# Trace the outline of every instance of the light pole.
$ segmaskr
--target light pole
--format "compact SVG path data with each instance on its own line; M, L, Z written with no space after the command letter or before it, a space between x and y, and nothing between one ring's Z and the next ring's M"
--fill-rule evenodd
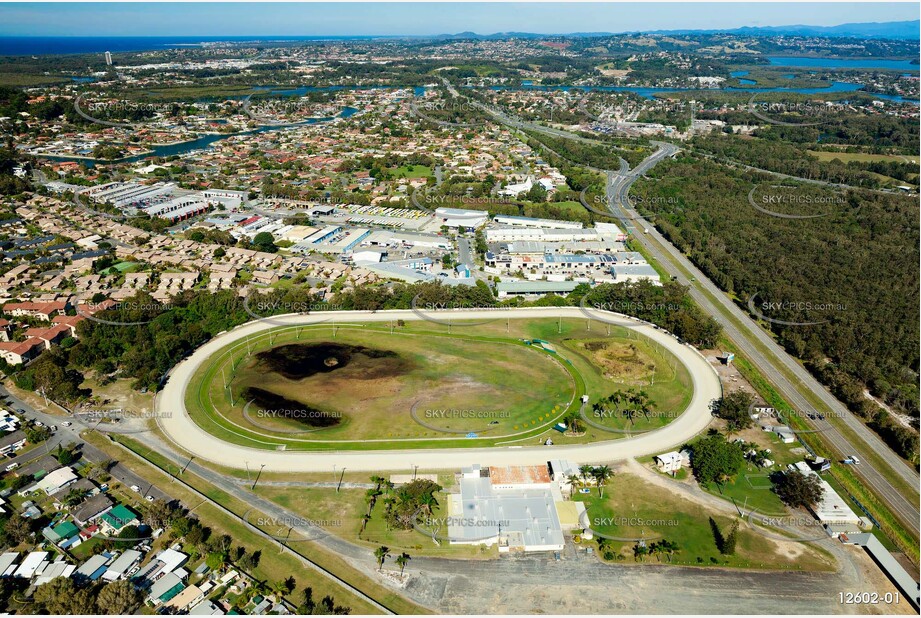
M344 467L343 466L340 476L336 489L336 492L339 493L346 468Z
M251 490L254 490L257 483L266 464L264 464L264 463L260 465L260 469L252 485Z

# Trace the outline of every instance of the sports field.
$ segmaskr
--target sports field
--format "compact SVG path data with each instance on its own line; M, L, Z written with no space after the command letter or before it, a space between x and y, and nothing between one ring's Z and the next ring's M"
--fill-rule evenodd
M186 406L195 422L214 435L234 443L263 448L301 450L460 447L530 444L551 438L555 444L580 443L617 438L619 434L656 429L677 417L691 398L690 380L683 365L634 332L614 327L610 333L595 323L593 332L571 320L564 327L555 320L537 319L450 326L420 320L399 325L328 324L274 329L222 349L198 369L186 393ZM568 412L586 411L580 398L587 394L591 402L629 387L647 393L653 413L649 418L605 417L600 425L572 435L553 430ZM586 344L598 353L586 353Z

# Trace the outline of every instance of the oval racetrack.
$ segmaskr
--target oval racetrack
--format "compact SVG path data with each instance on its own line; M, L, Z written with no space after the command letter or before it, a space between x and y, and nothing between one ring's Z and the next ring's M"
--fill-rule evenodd
M578 464L595 464L666 452L684 443L705 429L712 419L710 404L723 393L716 372L698 351L646 323L617 314L592 309L590 314L632 328L667 349L686 366L692 379L693 395L687 409L676 419L664 427L638 436L582 445L386 450L291 452L258 449L225 442L202 429L189 416L184 403L186 389L198 368L220 349L247 336L284 325L327 323L365 323L420 320L420 315L410 310L371 312L347 311L275 316L271 322L255 321L244 324L211 340L173 368L164 389L158 394L155 406L159 427L170 442L197 458L232 468L260 467L273 472L325 472L333 469L359 471L456 469L476 463L487 466L543 464L552 459L568 459ZM499 310L467 310L450 312L454 319L511 319L558 318L586 320L586 314L579 308L547 307Z

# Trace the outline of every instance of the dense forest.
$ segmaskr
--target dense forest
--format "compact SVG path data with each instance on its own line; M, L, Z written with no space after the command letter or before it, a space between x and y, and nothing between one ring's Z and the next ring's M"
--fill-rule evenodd
M771 186L769 176L727 168L707 159L687 155L655 167L650 179L637 184L633 191L659 205L656 226L715 282L748 310L750 300L759 316L778 321L763 321L787 350L797 357L853 411L867 420L907 458L917 458L917 435L899 426L863 394L865 388L897 412L918 419L919 330L917 316L919 297L917 202L915 198L859 190L834 193L835 205L824 216L808 219L791 219L772 216L751 207L748 196L753 187ZM780 322L815 322L808 325L793 325ZM817 191L814 187L803 188L802 195ZM795 193L795 185L784 190Z

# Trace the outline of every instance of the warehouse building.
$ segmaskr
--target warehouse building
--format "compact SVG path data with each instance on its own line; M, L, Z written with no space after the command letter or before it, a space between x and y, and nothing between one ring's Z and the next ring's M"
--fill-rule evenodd
M459 481L460 493L450 495L448 532L452 543L490 546L498 544L500 553L514 552L561 551L564 545L564 537L557 510L557 500L552 490L554 486L545 466L486 468L475 465L462 470Z

